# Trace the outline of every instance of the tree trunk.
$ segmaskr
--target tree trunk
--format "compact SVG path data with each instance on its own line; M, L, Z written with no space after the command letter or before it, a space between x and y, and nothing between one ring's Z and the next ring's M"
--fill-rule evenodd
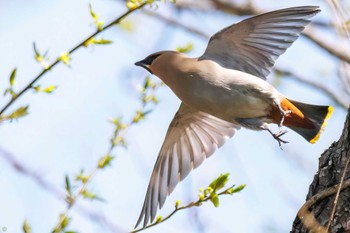
M308 194L306 198L307 201L315 198L314 195L324 193L327 188L332 187L340 183L345 167L348 162L350 146L350 109L349 107L347 117L342 134L338 142L334 142L321 156L319 160L319 169L315 176L313 181L310 186ZM343 189L340 193L334 216L329 229L329 232L350 232L350 189L347 184L347 188ZM312 205L310 208L306 207L310 212L316 219L319 224L326 227L329 221L332 211L336 194L332 191L332 195L328 195ZM295 233L318 232L315 228L307 227L305 223L306 218L302 217L304 221L299 218L302 216L299 211L298 215L294 221L293 228L291 232ZM349 165L345 174L344 179L345 183L349 183L350 174L349 170L350 165ZM334 188L334 190L338 190L338 188Z

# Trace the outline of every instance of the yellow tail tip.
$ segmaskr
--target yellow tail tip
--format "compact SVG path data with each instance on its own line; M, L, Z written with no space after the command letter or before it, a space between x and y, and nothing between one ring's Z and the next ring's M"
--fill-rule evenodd
M319 131L314 138L313 138L309 141L312 145L313 144L317 141L319 140L320 136L320 134L324 131L324 127L325 128L327 124L327 120L329 119L332 114L334 110L335 109L331 106L328 107L328 112L321 127Z

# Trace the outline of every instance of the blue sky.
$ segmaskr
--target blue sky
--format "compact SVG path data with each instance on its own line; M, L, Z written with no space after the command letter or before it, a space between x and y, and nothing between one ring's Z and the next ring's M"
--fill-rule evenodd
M62 189L65 174L76 175L82 169L89 171L94 167L98 159L107 151L113 128L108 119L122 115L126 118L139 108L137 88L147 73L132 64L156 50L171 49L191 42L195 46L191 56L200 56L206 45L206 41L196 36L171 28L144 14L137 13L126 19L135 25L135 30L131 32L115 27L103 33L103 37L115 41L112 45L81 49L72 55L71 68L61 65L46 74L39 83L43 86L57 85L58 89L51 95L28 93L12 107L30 104L30 115L14 123L1 125L0 138L0 147L8 151L24 164L32 168L46 180ZM171 211L177 198L186 203L197 198L198 189L207 185L221 173L231 172L231 184L247 184L246 189L236 196L222 198L220 207L215 209L210 202L197 209L198 219L205 225L206 232L288 232L297 211L303 202L318 165L318 157L331 143L339 138L345 117L345 111L337 107L318 143L312 145L291 131L285 137L289 142L282 151L268 133L242 130L180 184L166 202L160 214L164 216ZM94 31L88 8L90 2L99 16L107 22L125 11L124 5L118 1L76 1L13 0L0 2L0 49L1 53L0 86L3 91L8 85L8 77L14 67L18 67L17 88L25 86L41 69L33 58L32 44L34 40L41 51L49 50L49 55L52 59L71 48ZM143 123L132 128L127 135L129 146L127 150L118 149L112 167L98 173L89 188L104 198L107 202L78 202L88 209L105 215L109 220L124 230L130 230L134 226L142 206L151 171L168 126L180 103L168 87L163 87L158 94L160 102L156 109ZM0 182L3 188L0 204L0 232L3 226L10 232L20 232L24 219L28 219L34 232L49 232L54 226L60 213L65 209L65 203L41 188L31 179L18 173L0 156ZM336 61L301 37L276 63L324 82L333 83ZM171 4L159 4L158 11L204 31L209 35L232 23L237 22L238 18L217 13L213 15L189 12L178 14L171 10ZM330 100L320 92L302 86L286 78L276 88L292 99L318 104L333 104ZM191 219L193 211L185 211L148 232L197 232ZM71 213L73 220L70 229L82 232L108 232L107 228L90 220L74 208ZM260 3L260 7L267 10L296 5L319 3L319 1L300 1L280 1L278 5L273 1L264 1L266 5ZM326 17L328 10L324 4L319 18ZM0 100L1 107L8 101L3 96ZM271 83L277 81L270 76Z

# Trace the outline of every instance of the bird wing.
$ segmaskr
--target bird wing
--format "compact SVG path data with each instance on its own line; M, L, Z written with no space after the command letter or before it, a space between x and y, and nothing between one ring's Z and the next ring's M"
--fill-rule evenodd
M142 210L139 218L135 227L136 228L144 218L143 227L154 220L158 207L162 208L166 198L174 189L178 183L184 179L189 173L193 169L197 167L208 157L214 153L215 149L223 145L225 140L233 136L240 126L220 119L206 113L194 109L182 103L169 126L165 139L158 156L150 181Z
M225 28L213 35L210 39L205 52L199 59L209 59L213 60L226 68L238 70L257 76L265 80L276 60L299 36L305 27L320 10L318 6L301 6L274 11L259 15L242 21Z

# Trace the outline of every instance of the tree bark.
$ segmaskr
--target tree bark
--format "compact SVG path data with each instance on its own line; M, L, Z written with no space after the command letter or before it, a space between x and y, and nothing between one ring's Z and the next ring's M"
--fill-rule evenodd
M331 145L321 156L319 160L319 168L317 173L315 174L314 179L309 188L308 194L306 198L306 203L312 201L316 196L326 192L325 189L332 187L336 190L339 188L334 186L339 184L343 175L350 153L350 109L349 107L347 117L342 134L339 140ZM331 221L329 232L350 232L350 189L348 184L340 193L337 205L336 206L334 217ZM311 208L306 207L310 212L313 217L317 218L315 222L326 228L330 218L336 195L333 191L332 195L328 195L328 197L322 198L310 207ZM305 217L300 216L301 208L293 224L292 233L321 232L315 229L313 231L311 227L307 227L305 223ZM344 178L344 183L348 183L350 176L350 166L348 166Z

